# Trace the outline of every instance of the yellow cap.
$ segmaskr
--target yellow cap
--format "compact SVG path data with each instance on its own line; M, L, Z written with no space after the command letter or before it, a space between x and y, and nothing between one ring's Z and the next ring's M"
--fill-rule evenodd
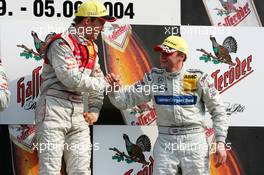
M189 52L188 46L186 42L182 37L178 36L171 36L167 37L161 45L156 45L154 48L155 51L170 53L174 53L174 52L178 51L182 52L186 54L186 56L188 56L188 52Z
M105 6L101 2L89 0L82 3L77 10L77 13L76 11L75 16L82 17L97 17L106 21L111 22L115 21L116 19L115 17L109 16L109 14Z

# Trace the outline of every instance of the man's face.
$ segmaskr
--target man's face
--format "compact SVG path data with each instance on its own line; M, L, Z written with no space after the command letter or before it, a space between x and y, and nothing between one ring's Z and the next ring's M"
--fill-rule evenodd
M100 33L101 33L102 30L103 32L103 26L104 28L105 21L99 18L97 18L93 20L91 19L90 18L86 27L86 35L85 37L86 39L95 41Z
M166 70L171 69L171 68L176 66L178 63L182 61L182 56L179 56L177 52L171 53L160 52L160 62L161 68L166 69Z

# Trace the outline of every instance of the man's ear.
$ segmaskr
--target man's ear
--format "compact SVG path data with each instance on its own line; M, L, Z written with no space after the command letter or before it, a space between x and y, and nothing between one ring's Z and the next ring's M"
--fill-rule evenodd
M180 54L180 60L184 62L186 58L187 57L183 54Z
M184 57L183 62L185 62L187 58L185 54L183 57Z

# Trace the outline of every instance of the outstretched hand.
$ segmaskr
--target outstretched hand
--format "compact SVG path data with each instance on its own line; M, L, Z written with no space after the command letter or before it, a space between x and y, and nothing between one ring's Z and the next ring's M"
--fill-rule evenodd
M109 74L108 73L105 77L105 81L110 84L110 87L111 85L112 89L116 90L120 90L119 89L122 85L122 80L121 82L120 76L116 75L113 73Z

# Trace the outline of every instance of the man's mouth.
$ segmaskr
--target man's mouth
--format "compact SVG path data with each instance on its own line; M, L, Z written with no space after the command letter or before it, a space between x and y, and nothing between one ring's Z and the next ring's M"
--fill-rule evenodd
M167 58L161 58L160 61L162 63L167 63L168 62Z

